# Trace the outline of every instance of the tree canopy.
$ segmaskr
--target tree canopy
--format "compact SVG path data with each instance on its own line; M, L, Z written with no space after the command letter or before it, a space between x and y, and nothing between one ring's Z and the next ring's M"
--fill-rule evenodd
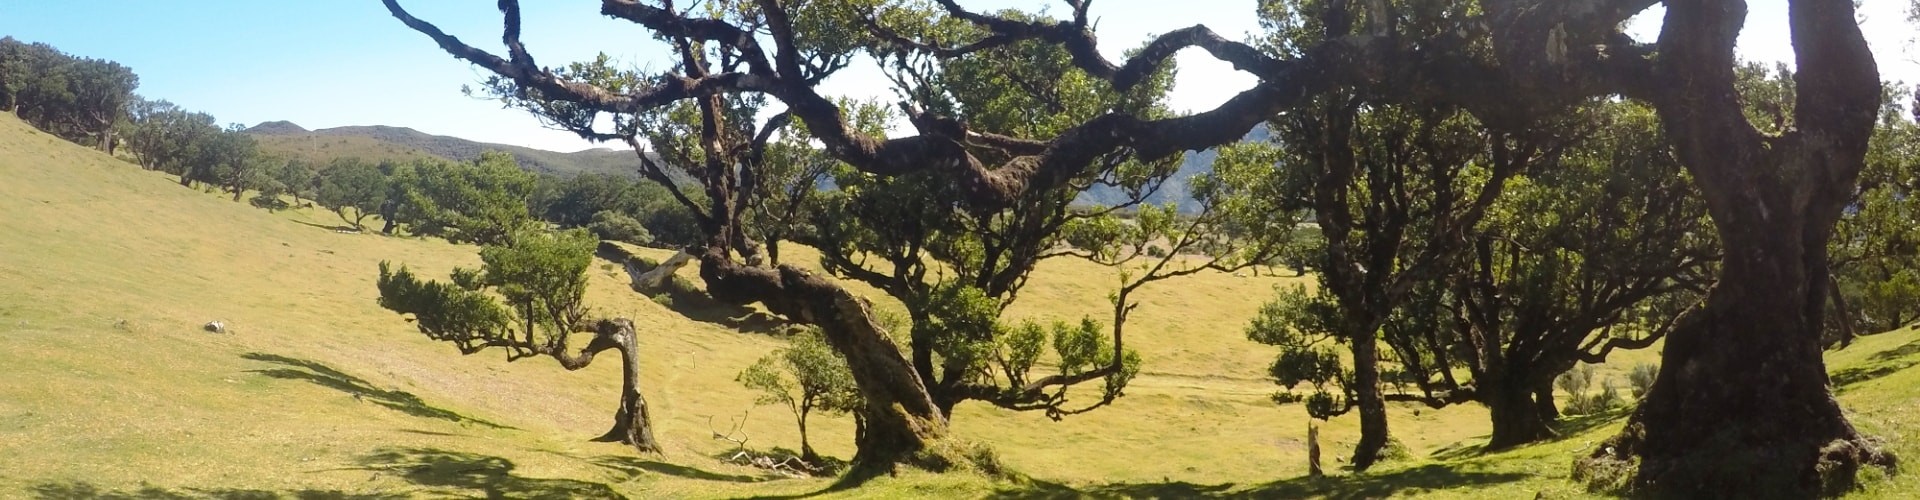
M1420 140L1483 127L1483 146L1445 154L1488 157L1483 162L1431 161L1434 165L1469 165L1437 178L1409 202L1477 201L1419 229L1437 237L1413 254L1447 257L1471 247L1460 243L1513 175L1551 145L1523 133L1593 99L1628 99L1651 107L1667 143L1701 194L1724 257L1704 304L1667 333L1663 366L1688 368L1660 371L1625 431L1582 462L1582 468L1624 463L1638 471L1633 484L1652 493L1811 493L1848 481L1857 467L1892 461L1851 426L1830 395L1817 342L1828 298L1828 238L1855 190L1882 98L1875 63L1846 0L1795 0L1788 5L1796 61L1789 128L1756 127L1744 113L1733 47L1746 15L1741 0L1669 3L1658 40L1642 43L1620 32L1623 23L1656 3L1648 0L1425 2L1283 1L1260 4L1271 39L1257 44L1229 41L1203 26L1167 30L1116 63L1102 55L1092 28L1091 2L1071 1L1062 16L972 11L956 2L782 1L724 2L685 12L666 4L608 0L601 13L634 23L671 45L677 64L652 74L613 70L604 59L549 71L521 44L519 3L502 0L504 56L470 46L387 0L389 13L448 52L495 75L488 85L510 103L589 139L639 143L650 120L676 112L698 119L678 141L699 141L691 172L705 187L703 275L716 298L763 303L776 312L820 325L832 345L846 356L867 403L859 462L889 463L909 457L945 434L945 418L916 369L874 326L869 310L836 285L790 266L760 267L740 217L751 204L751 177L769 136L791 119L847 168L889 182L933 182L953 190L942 206L981 217L1036 201L1117 164L1151 165L1179 153L1232 143L1262 121L1303 116L1323 118L1322 162L1350 166L1361 157L1346 134L1395 131L1373 118L1406 112L1427 125L1407 128L1418 158L1443 154ZM1039 68L1058 68L1050 82L1111 88L1087 114L1065 113L1058 121L1018 115L1034 130L998 129L963 98L945 108L932 88L964 91L966 65L1010 52ZM1176 51L1197 47L1259 80L1212 109L1174 117L1129 104L1136 91L1150 88ZM817 87L861 50L891 65L912 135L887 137L860 128L848 110ZM1342 300L1374 312L1341 318L1356 338L1355 355L1374 349L1373 330L1401 298L1436 273L1394 271L1391 260L1345 270L1359 261L1331 256L1322 272ZM1329 254L1345 252L1348 212L1315 209ZM1364 415L1372 412L1377 374L1356 370ZM1352 199L1349 183L1318 182L1316 201ZM786 107L763 125L754 111L772 100ZM1359 179L1359 168L1321 169L1336 180ZM1483 181L1477 191L1446 188L1456 179ZM994 86L1019 85L1021 68L996 68L1014 73ZM1384 219L1365 234L1395 235ZM648 166L649 177L669 187L662 169ZM1724 456L1760 457L1725 466ZM1369 200L1390 194L1370 188Z

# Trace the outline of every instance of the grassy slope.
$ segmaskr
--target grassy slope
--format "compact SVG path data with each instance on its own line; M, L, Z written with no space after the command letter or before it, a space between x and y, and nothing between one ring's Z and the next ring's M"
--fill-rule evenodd
M775 479L713 459L731 447L709 433L753 406L731 377L780 341L686 318L625 290L616 268L596 263L590 299L603 312L633 317L643 332L646 391L669 456L639 458L622 446L583 442L609 424L619 377L612 363L569 374L545 359L508 364L492 353L464 357L425 338L374 304L373 269L384 258L435 273L476 262L475 249L441 242L330 232L331 214L299 212L272 214L177 186L164 178L0 118L0 284L0 399L0 496L323 494L695 497L798 494L821 490L830 481ZM882 498L906 495L1028 496L1226 494L1357 497L1419 492L1444 496L1579 496L1580 490L1565 480L1571 457L1618 428L1618 415L1575 422L1586 428L1556 442L1483 457L1471 449L1486 434L1485 411L1473 406L1423 411L1395 408L1396 436L1425 458L1360 476L1303 481L1305 419L1300 409L1266 402L1273 387L1259 378L1274 351L1243 340L1240 325L1284 278L1205 274L1150 286L1127 339L1147 357L1146 372L1115 406L1058 422L963 404L954 422L957 435L993 444L1007 463L1036 479L1000 483L968 475L902 474L839 495ZM1871 336L1832 358L1846 403L1863 429L1890 438L1907 457L1919 456L1914 393L1920 380L1920 331ZM1011 314L1041 319L1105 318L1113 271L1075 262L1053 262L1035 277ZM797 436L782 409L753 407L744 430L754 448L795 447ZM829 455L850 456L851 423L842 417L817 421L816 446ZM1329 422L1323 434L1329 460L1344 453L1357 432L1352 417ZM1920 488L1912 474L1875 484L1870 496ZM1624 381L1624 367L1655 355L1640 351L1611 364L1605 372ZM231 334L202 333L199 325L218 318L232 326Z
M360 126L312 131L281 131L254 135L264 150L287 156L322 163L341 157L355 157L374 161L389 160L404 161L425 158L442 158L461 161L477 159L484 151L504 151L514 155L522 167L532 171L567 176L586 173L635 176L632 152L605 149L563 153L509 145L477 142L453 137L431 135L405 128Z
M298 135L254 135L262 150L323 165L337 158L359 158L376 162L389 160L399 162L440 157L420 149L363 136L323 136L307 133Z

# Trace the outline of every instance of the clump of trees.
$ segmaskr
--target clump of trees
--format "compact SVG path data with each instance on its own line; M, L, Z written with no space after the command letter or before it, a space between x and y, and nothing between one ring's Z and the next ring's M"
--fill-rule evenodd
M72 56L44 43L25 43L9 36L0 39L0 109L11 113L43 130L73 142L86 144L111 153L117 144L116 133L127 116L130 104L138 99L134 94L139 80L131 69L113 61Z

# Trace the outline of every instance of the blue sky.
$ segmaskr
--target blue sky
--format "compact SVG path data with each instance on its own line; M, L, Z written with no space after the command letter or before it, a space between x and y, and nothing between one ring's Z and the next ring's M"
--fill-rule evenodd
M569 151L595 146L566 133L543 129L533 117L461 95L459 87L481 81L482 73L440 51L430 40L393 20L377 0L278 1L234 0L72 2L66 1L0 0L0 34L50 44L72 54L115 60L132 67L141 77L140 93L215 115L224 124L286 119L311 129L351 125L393 125L484 141ZM640 67L663 67L661 46L633 25L599 16L597 1L523 1L526 44L543 65L556 66L603 52ZM1114 58L1152 33L1203 23L1231 39L1258 30L1251 0L1188 0L1174 3L1143 0L1106 0L1093 3L1103 49ZM1905 0L1865 0L1862 13L1885 78L1920 82L1920 65L1909 49L1915 29L1904 21ZM1195 50L1179 57L1181 70L1172 100L1176 109L1206 109L1252 84L1251 79ZM488 1L402 0L411 12L478 47L498 48L499 16ZM1749 27L1741 39L1742 57L1766 60L1790 59L1783 0L1752 1ZM871 68L853 67L828 82L826 92L839 95L885 96L885 84ZM991 0L962 2L978 8L1064 6L1037 0ZM1657 32L1657 15L1634 25L1636 32Z

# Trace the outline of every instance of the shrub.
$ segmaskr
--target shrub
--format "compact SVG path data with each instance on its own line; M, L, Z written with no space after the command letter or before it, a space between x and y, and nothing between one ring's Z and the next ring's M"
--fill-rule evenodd
M1650 363L1639 363L1634 366L1629 374L1630 389L1634 398L1638 399L1644 397L1654 383L1658 373L1658 366Z
M1556 382L1556 386L1570 395L1566 410L1570 414L1587 415L1608 411L1620 402L1619 392L1611 380L1603 381L1601 391L1590 396L1588 392L1596 375L1592 365L1582 364L1563 375Z
M270 211L275 211L287 209L291 207L289 203L277 196L262 194L251 198L249 201L254 207L266 209Z
M623 213L608 210L595 213L592 217L592 222L586 227L600 239L640 245L645 245L653 242L653 236L638 220Z

